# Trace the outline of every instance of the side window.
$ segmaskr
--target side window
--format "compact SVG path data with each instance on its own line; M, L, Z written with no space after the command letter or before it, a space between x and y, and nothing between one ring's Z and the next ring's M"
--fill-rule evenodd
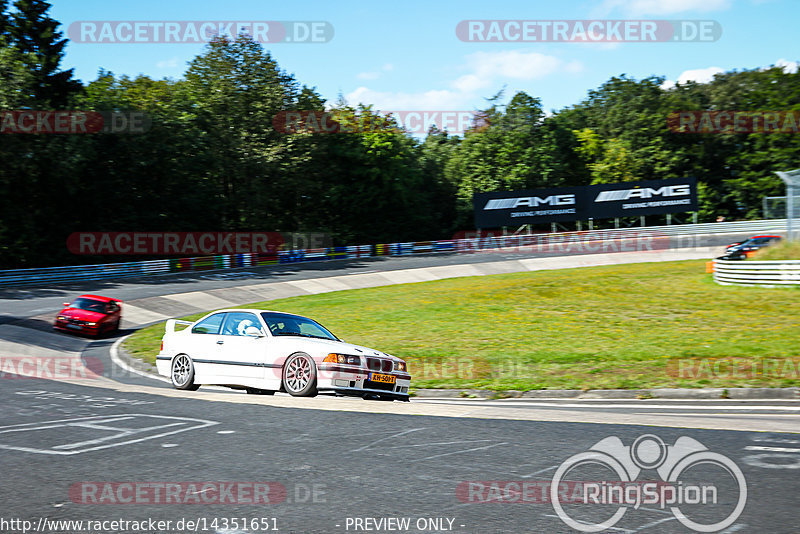
M251 313L245 312L228 312L222 330L222 335L233 335L244 336L246 328L252 326L260 329L261 327L257 317Z
M207 318L196 324L192 329L192 334L218 334L224 317L226 313L218 313Z
M315 336L324 336L324 333L317 327L311 323L304 322L299 325L299 333L304 334Z

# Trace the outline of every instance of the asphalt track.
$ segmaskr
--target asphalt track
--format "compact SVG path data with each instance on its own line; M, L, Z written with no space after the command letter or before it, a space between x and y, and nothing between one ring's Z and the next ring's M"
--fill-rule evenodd
M452 276L624 261L623 253L562 258L509 251L502 253L347 260L318 264L184 275L143 280L4 291L0 294L0 350L5 354L43 358L76 358L99 374L76 380L0 379L0 473L0 532L81 532L261 532L276 526L282 532L573 532L544 493L562 463L613 435L629 447L643 434L655 435L668 447L684 436L729 459L742 473L748 490L743 511L723 532L797 532L800 455L800 404L796 401L625 401L428 399L397 403L334 398L296 399L286 396L254 396L212 387L181 393L158 381L118 367L112 359L114 338L94 342L50 331L50 321L59 304L79 292L94 291L121 297L137 311L125 326L129 329L170 314L187 313L216 300L262 301L265 295L285 296L333 290L351 280L361 287ZM730 473L712 464L692 467L692 482L715 486L717 504L681 504L678 514L657 502L629 507L609 532L693 532L678 520L680 512L696 522L712 524L732 514L741 488ZM618 504L562 504L569 516L588 524L610 518ZM173 521L168 525L53 525L49 520L149 520ZM712 257L712 250L699 248L645 254L653 261L674 257ZM609 468L594 465L570 480L620 480ZM152 496L158 484L173 484L172 499ZM634 481L659 481L660 473L645 469ZM270 489L252 504L254 482ZM235 484L241 493L224 494L219 484ZM675 455L686 448L671 447Z

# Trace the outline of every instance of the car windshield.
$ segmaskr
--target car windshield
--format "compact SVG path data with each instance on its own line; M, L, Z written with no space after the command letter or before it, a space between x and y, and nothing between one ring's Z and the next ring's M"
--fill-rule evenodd
M320 324L308 318L290 314L271 312L262 312L261 315L273 336L291 336L308 337L334 340L338 341L338 338Z
M106 309L106 305L104 302L92 299L84 298L78 298L69 306L72 308L101 313L105 313Z

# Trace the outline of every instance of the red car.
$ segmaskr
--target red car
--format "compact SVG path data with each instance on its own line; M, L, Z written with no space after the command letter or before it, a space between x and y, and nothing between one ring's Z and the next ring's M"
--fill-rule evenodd
M72 303L64 303L65 308L59 313L54 324L54 328L65 331L78 332L98 337L105 333L118 331L121 319L121 300L112 298L89 294L78 296Z

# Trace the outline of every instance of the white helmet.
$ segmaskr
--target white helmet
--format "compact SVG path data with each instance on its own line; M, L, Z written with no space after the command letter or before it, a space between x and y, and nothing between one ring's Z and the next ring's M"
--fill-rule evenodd
M237 328L238 335L242 336L245 335L245 332L247 328L255 325L252 321L248 319L243 319L245 320L240 321Z

